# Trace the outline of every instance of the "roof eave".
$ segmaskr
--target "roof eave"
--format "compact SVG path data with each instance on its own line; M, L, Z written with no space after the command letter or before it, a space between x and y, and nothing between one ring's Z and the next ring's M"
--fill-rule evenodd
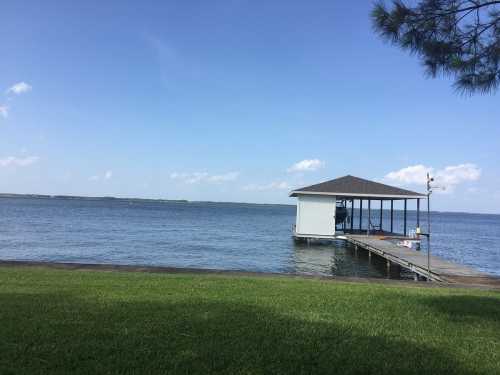
M379 194L360 194L352 193L330 192L321 192L299 191L293 191L288 195L291 197L295 197L299 195L306 195L329 196L336 196L354 198L374 198L397 199L421 199L427 196L423 194L407 195L397 194L393 195Z

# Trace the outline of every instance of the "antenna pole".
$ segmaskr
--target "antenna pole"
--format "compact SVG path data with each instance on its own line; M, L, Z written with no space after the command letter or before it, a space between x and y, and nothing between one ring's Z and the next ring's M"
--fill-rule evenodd
M430 203L430 196L432 192L431 183L434 179L430 177L429 173L427 173L427 224L428 228L427 233L428 244L427 255L427 270L429 277L430 275L430 259L431 243L430 239L431 227Z

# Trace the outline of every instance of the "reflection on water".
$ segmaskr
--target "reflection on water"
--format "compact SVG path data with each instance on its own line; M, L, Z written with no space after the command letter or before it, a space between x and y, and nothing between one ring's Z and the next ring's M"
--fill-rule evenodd
M331 242L327 241L301 242L294 242L294 254L295 272L300 274L330 276L370 277L377 278L383 277L396 278L406 278L411 276L406 273L401 273L398 267L392 267L390 274L387 273L386 264L384 260L374 255L370 258L367 252L362 249L355 251L353 246L341 240Z

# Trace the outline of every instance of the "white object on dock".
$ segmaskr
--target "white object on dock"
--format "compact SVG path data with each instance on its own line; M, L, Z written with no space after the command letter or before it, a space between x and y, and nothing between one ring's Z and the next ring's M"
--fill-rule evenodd
M420 250L420 240L404 240L399 242L398 241L398 246L401 246L416 250Z

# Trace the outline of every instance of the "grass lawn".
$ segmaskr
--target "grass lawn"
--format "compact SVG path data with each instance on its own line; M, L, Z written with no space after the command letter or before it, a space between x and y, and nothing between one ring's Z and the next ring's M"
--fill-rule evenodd
M347 283L295 278L253 277L56 270L44 268L0 267L0 374L35 374L39 373L82 374L120 373L241 374L386 373L403 374L467 373L500 374L500 293L466 289L410 287L388 284Z

